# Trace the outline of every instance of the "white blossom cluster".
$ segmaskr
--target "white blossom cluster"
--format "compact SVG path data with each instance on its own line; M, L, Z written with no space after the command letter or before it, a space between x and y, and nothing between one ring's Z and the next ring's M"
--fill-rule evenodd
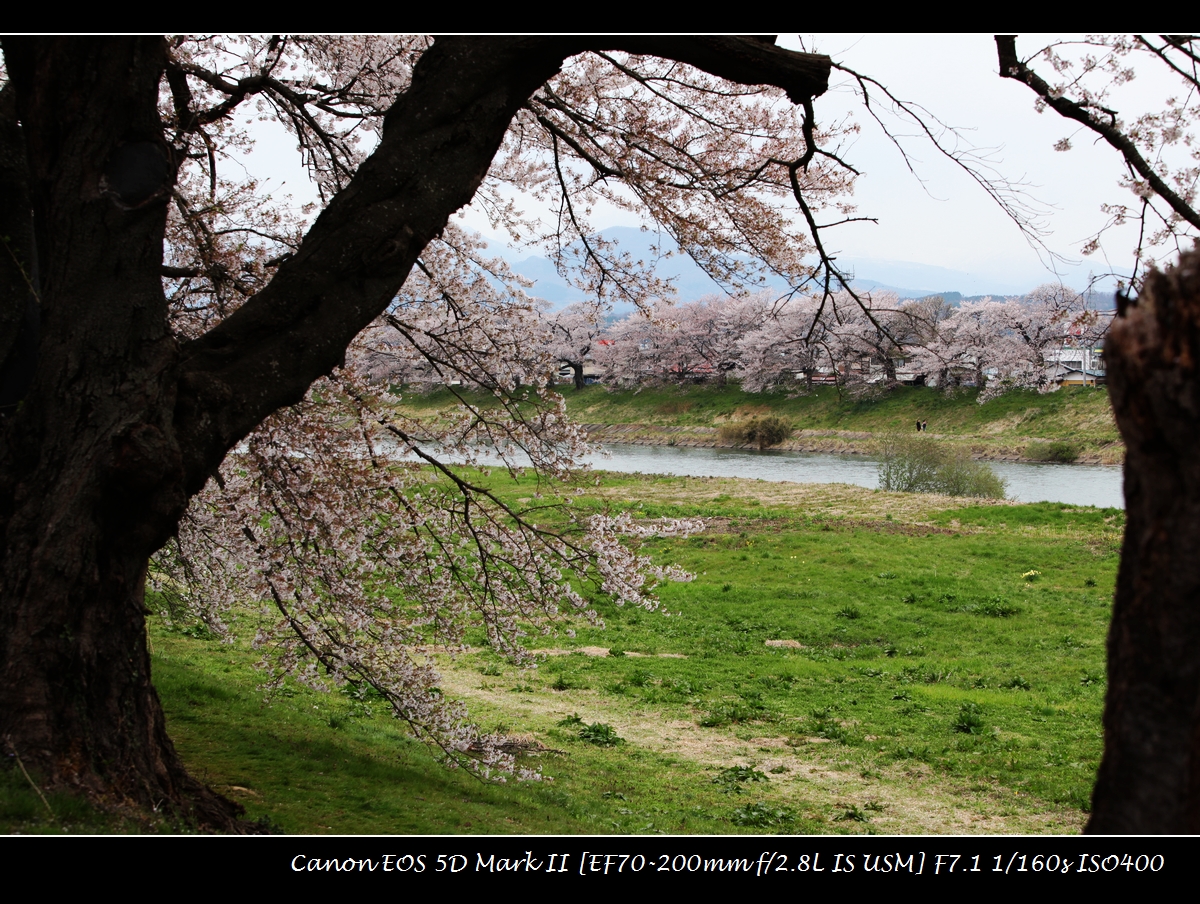
M233 456L190 508L176 539L157 557L152 577L178 617L199 618L220 635L253 621L269 689L291 677L317 688L344 686L385 701L394 714L457 761L488 774L511 772L514 765L501 737L480 735L463 708L440 693L434 655L463 653L468 632L478 629L488 647L532 666L523 639L570 627L573 616L599 621L587 598L587 587L622 604L656 608L653 586L664 580L687 580L679 569L659 567L631 551L621 538L651 534L683 534L703 528L701 523L676 521L637 525L629 516L575 515L566 498L544 498L520 511L496 496L471 468L444 463L446 449L477 453L479 441L505 428L513 450L520 446L546 477L567 475L584 446L576 429L544 409L537 424L508 422L495 415L473 427L457 421L436 435L442 458L427 453L429 426L394 415L388 402L372 395L370 385L346 372L315 387L306 401L273 417Z

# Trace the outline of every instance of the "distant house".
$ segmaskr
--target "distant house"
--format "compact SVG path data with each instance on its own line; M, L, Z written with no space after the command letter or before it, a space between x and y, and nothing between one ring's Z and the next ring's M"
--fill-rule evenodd
M1078 327L1066 338L1062 347L1056 351L1046 353L1047 375L1057 386L1097 386L1106 384L1106 370L1103 354L1103 339L1098 337L1105 335L1115 312L1096 312L1100 320L1086 335L1083 327ZM1103 327L1097 332L1096 326Z
M1102 348L1088 347L1073 347L1067 346L1055 352L1047 353L1047 376L1058 386L1095 386L1106 385L1106 371Z
M594 363L590 356L584 359L582 367L583 381L585 385L590 385L601 381L603 376L603 370ZM570 383L574 381L575 375L574 368L570 365L562 365L557 372L556 383Z
M838 376L837 371L832 367L823 366L815 368L811 371L802 370L796 371L794 375L796 380L807 380L813 384L824 384L833 385L838 382Z

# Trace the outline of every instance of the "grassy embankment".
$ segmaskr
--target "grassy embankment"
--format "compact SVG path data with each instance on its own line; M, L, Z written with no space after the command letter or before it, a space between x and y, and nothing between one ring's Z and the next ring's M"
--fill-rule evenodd
M934 389L903 387L877 399L854 400L839 395L834 387L821 387L809 396L780 393L745 393L735 386L643 389L611 392L598 384L579 391L561 386L572 419L587 426L596 441L673 445L711 446L720 444L719 426L770 413L785 418L796 430L792 438L776 448L798 451L870 454L881 433L914 433L916 419L927 421L929 434L970 448L973 457L997 460L1044 460L1050 443L1066 443L1081 462L1119 464L1124 454L1105 389L1075 388L1042 395L1029 391L1012 392L978 405L974 390L948 396ZM404 395L400 407L424 414L454 405L453 395L444 390L426 395Z
M705 515L710 529L689 539L649 539L641 548L657 562L675 562L696 573L695 581L661 588L664 612L619 610L594 593L607 630L576 623L577 635L536 641L547 653L538 670L519 671L473 637L474 652L444 665L445 691L464 700L481 726L526 739L532 753L522 758L554 781L493 785L439 767L437 758L371 704L293 687L264 704L250 648L151 621L155 676L177 747L191 771L281 831L367 833L1075 832L1081 827L1101 748L1104 648L1123 514L1046 504L963 506L960 500L867 491L858 488L608 474L577 505L633 506L640 515ZM9 831L122 831L148 826L105 816L60 795L48 796L53 818L11 761L0 773L0 823ZM534 485L493 480L516 505L530 499ZM241 637L253 636L254 612L245 613Z

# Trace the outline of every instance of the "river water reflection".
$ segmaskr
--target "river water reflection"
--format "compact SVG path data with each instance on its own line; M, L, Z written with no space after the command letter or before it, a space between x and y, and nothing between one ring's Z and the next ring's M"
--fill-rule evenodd
M635 472L690 476L734 477L805 483L846 483L874 489L878 486L877 462L863 456L685 447L604 444L608 457L593 456L588 460L596 468L628 473ZM997 474L1007 480L1009 497L1024 502L1046 501L1103 507L1124 507L1121 466L1111 466L990 462Z

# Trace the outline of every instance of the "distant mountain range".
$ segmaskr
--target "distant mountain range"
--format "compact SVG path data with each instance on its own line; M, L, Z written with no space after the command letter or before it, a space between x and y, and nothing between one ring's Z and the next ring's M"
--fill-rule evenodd
M987 296L1018 296L1029 292L1035 286L982 279L967 272L913 262L863 258L842 258L838 263L854 276L852 284L857 291L892 291L900 298L911 299L940 295L952 303ZM629 227L614 227L601 232L606 239L613 240L636 260L653 261L656 273L662 278L672 280L679 300L686 301L725 291L688 256L678 253L678 246L670 236ZM563 279L549 259L541 256L523 256L500 241L489 239L489 250L504 258L517 274L536 281L531 293L558 308L583 298L583 293ZM784 289L782 281L767 281L770 288ZM665 252L672 252L671 257L662 257ZM627 310L614 310L619 316Z

